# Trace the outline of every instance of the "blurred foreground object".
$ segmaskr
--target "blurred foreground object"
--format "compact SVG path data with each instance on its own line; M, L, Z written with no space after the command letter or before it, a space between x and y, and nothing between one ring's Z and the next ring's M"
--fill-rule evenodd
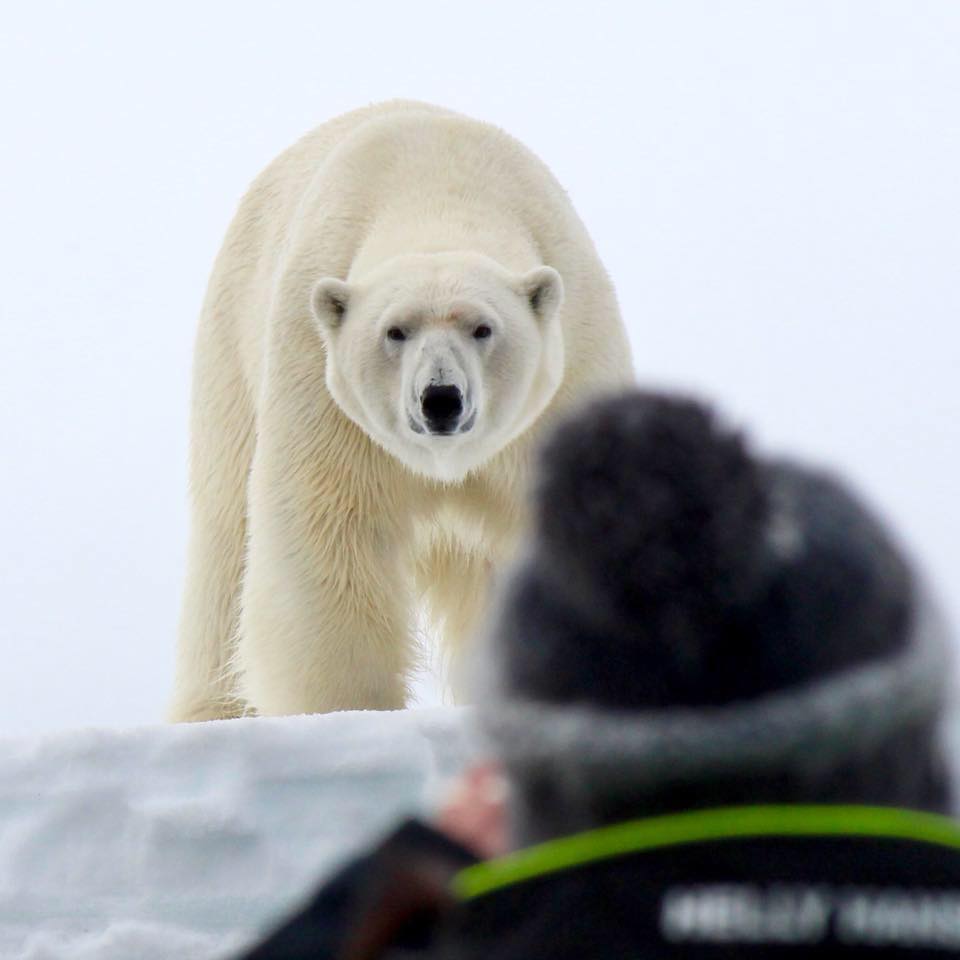
M837 480L799 465L757 458L704 405L635 391L595 403L557 431L542 455L533 540L505 586L479 662L479 725L511 788L504 812L513 853L460 869L469 852L417 824L408 824L325 887L306 909L248 959L309 958L624 958L680 956L937 956L960 949L960 828L948 817L951 789L939 735L951 674L946 631L913 569L883 525ZM456 821L470 823L459 798Z
M794 463L753 457L739 434L722 425L708 408L692 401L636 392L597 402L557 431L545 451L536 498L537 525L529 552L510 580L489 634L486 690L479 699L482 725L515 784L516 839L527 842L640 814L744 802L872 803L944 812L949 808L948 783L938 733L949 682L948 634L921 582L893 537L840 480Z

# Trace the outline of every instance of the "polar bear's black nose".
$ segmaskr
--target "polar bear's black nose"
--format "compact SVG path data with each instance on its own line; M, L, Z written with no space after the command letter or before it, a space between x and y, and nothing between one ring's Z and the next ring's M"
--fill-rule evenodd
M421 405L426 425L431 432L441 434L451 433L456 426L463 410L463 398L460 390L457 386L441 385L430 385L424 391L421 398Z

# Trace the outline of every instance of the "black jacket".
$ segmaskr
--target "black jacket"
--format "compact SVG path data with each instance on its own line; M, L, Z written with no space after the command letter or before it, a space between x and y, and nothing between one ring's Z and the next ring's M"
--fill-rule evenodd
M838 807L747 807L698 811L626 823L559 840L486 863L428 827L411 820L323 886L299 913L245 956L244 960L591 960L639 960L643 958L826 957L863 958L960 956L960 827L945 817L886 808Z

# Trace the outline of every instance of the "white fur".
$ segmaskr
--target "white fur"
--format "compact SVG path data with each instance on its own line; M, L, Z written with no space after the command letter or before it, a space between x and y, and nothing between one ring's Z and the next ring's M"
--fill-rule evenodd
M556 271L546 266L515 276L487 256L464 251L449 253L409 254L388 259L363 280L348 284L331 277L319 281L313 292L314 312L327 347L326 385L338 405L360 428L410 469L432 479L461 483L469 471L479 468L526 430L550 403L564 376L563 338L557 318L562 300L562 281ZM419 399L430 384L454 385L466 399L462 421L473 426L450 436L431 435L425 427ZM392 329L403 331L404 342L391 341L386 333ZM481 325L491 332L483 340L476 339L473 332Z
M452 651L458 651L483 611L489 575L511 553L525 525L524 497L533 444L557 413L591 391L612 389L632 379L629 351L610 284L581 223L550 172L526 149L498 129L428 105L394 101L353 112L320 126L272 163L246 194L216 262L199 324L194 374L191 476L192 532L171 717L176 720L404 706L412 649L410 634L416 602L422 598ZM444 437L424 431L421 400L425 387L442 382L462 390L466 429ZM401 343L386 334L393 325L404 331ZM481 339L474 335L481 323L491 331Z

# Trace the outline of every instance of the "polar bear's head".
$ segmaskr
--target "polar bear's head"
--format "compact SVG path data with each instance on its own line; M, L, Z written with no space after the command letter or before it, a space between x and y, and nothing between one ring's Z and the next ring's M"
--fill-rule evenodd
M457 481L501 450L531 424L552 399L563 377L563 340L558 315L563 296L561 277L547 265L516 276L488 257L474 253L408 254L390 259L366 275L345 282L331 277L317 281L312 293L312 310L327 349L326 381L331 394L346 415L410 469L438 480Z

